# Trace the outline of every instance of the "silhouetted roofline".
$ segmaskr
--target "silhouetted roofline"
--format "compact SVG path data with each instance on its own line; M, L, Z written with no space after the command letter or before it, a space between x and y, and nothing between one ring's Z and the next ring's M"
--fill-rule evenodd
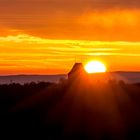
M74 65L68 74L69 75L70 75L81 70L84 70L84 68L82 63L75 63Z

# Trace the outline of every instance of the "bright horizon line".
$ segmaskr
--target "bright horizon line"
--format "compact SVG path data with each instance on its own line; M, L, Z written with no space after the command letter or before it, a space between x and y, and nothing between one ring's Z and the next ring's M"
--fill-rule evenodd
M54 76L57 75L55 76L60 75L67 75L67 73L63 73L49 74L50 73L46 74L48 73L44 74L39 74L35 73L31 74L27 73L28 74L24 73L21 73L17 74L5 74L7 75L3 74L5 75L1 74L0 75L1 76L41 76L45 75L43 76L48 75L48 76L51 75L49 76L54 75ZM128 71L130 70L126 71L124 70L120 70L118 71L113 71L99 72L102 73L116 73L123 72L121 73L125 72L123 73L130 73L128 72L133 73L140 73L140 70L136 71L138 70L134 71ZM92 74L92 73L88 73L88 74ZM93 74L97 74L95 73L93 73ZM98 71L97 73L98 74Z

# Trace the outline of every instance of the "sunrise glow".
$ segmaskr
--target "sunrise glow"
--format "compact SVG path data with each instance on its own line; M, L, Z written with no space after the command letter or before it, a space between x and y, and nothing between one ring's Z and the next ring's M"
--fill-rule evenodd
M75 57L83 63L88 60L102 60L107 63L108 71L140 71L140 33L138 29L140 29L140 20L139 16L140 14L139 1L138 3L131 1L127 2L108 0L107 1L91 0L86 1L82 0L74 1L76 0L53 0L53 2L46 0L23 0L19 1L3 0L0 3L0 17L1 21L0 28L0 75L23 74L66 74L75 62Z

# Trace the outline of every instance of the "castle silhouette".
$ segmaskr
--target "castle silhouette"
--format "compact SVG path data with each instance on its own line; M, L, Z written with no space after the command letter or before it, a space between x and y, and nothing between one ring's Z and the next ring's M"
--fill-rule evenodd
M108 72L104 73L87 73L85 69L84 68L84 67L82 63L75 63L72 68L68 74L68 80L73 82L74 80L78 79L79 81L83 81L83 82L88 81L97 82L95 83L100 82L107 82L112 79L110 76L110 74Z
M68 79L70 79L77 78L75 77L82 75L80 74L85 74L86 72L82 63L75 63L72 68L68 74Z

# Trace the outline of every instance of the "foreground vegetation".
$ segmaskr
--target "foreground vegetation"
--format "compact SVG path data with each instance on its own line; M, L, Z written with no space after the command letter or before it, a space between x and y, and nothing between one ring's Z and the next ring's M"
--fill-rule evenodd
M9 85L0 85L0 117L1 137L3 134L5 138L10 135L11 138L17 138L19 139L24 137L26 138L30 137L33 138L60 139L116 139L136 139L140 138L140 84L126 84L122 81L118 82L114 81L109 81L105 83L101 82L92 82L78 78L71 81L65 80L60 80L60 83L57 84L53 83L45 83L45 82L25 84L23 85L13 83Z

